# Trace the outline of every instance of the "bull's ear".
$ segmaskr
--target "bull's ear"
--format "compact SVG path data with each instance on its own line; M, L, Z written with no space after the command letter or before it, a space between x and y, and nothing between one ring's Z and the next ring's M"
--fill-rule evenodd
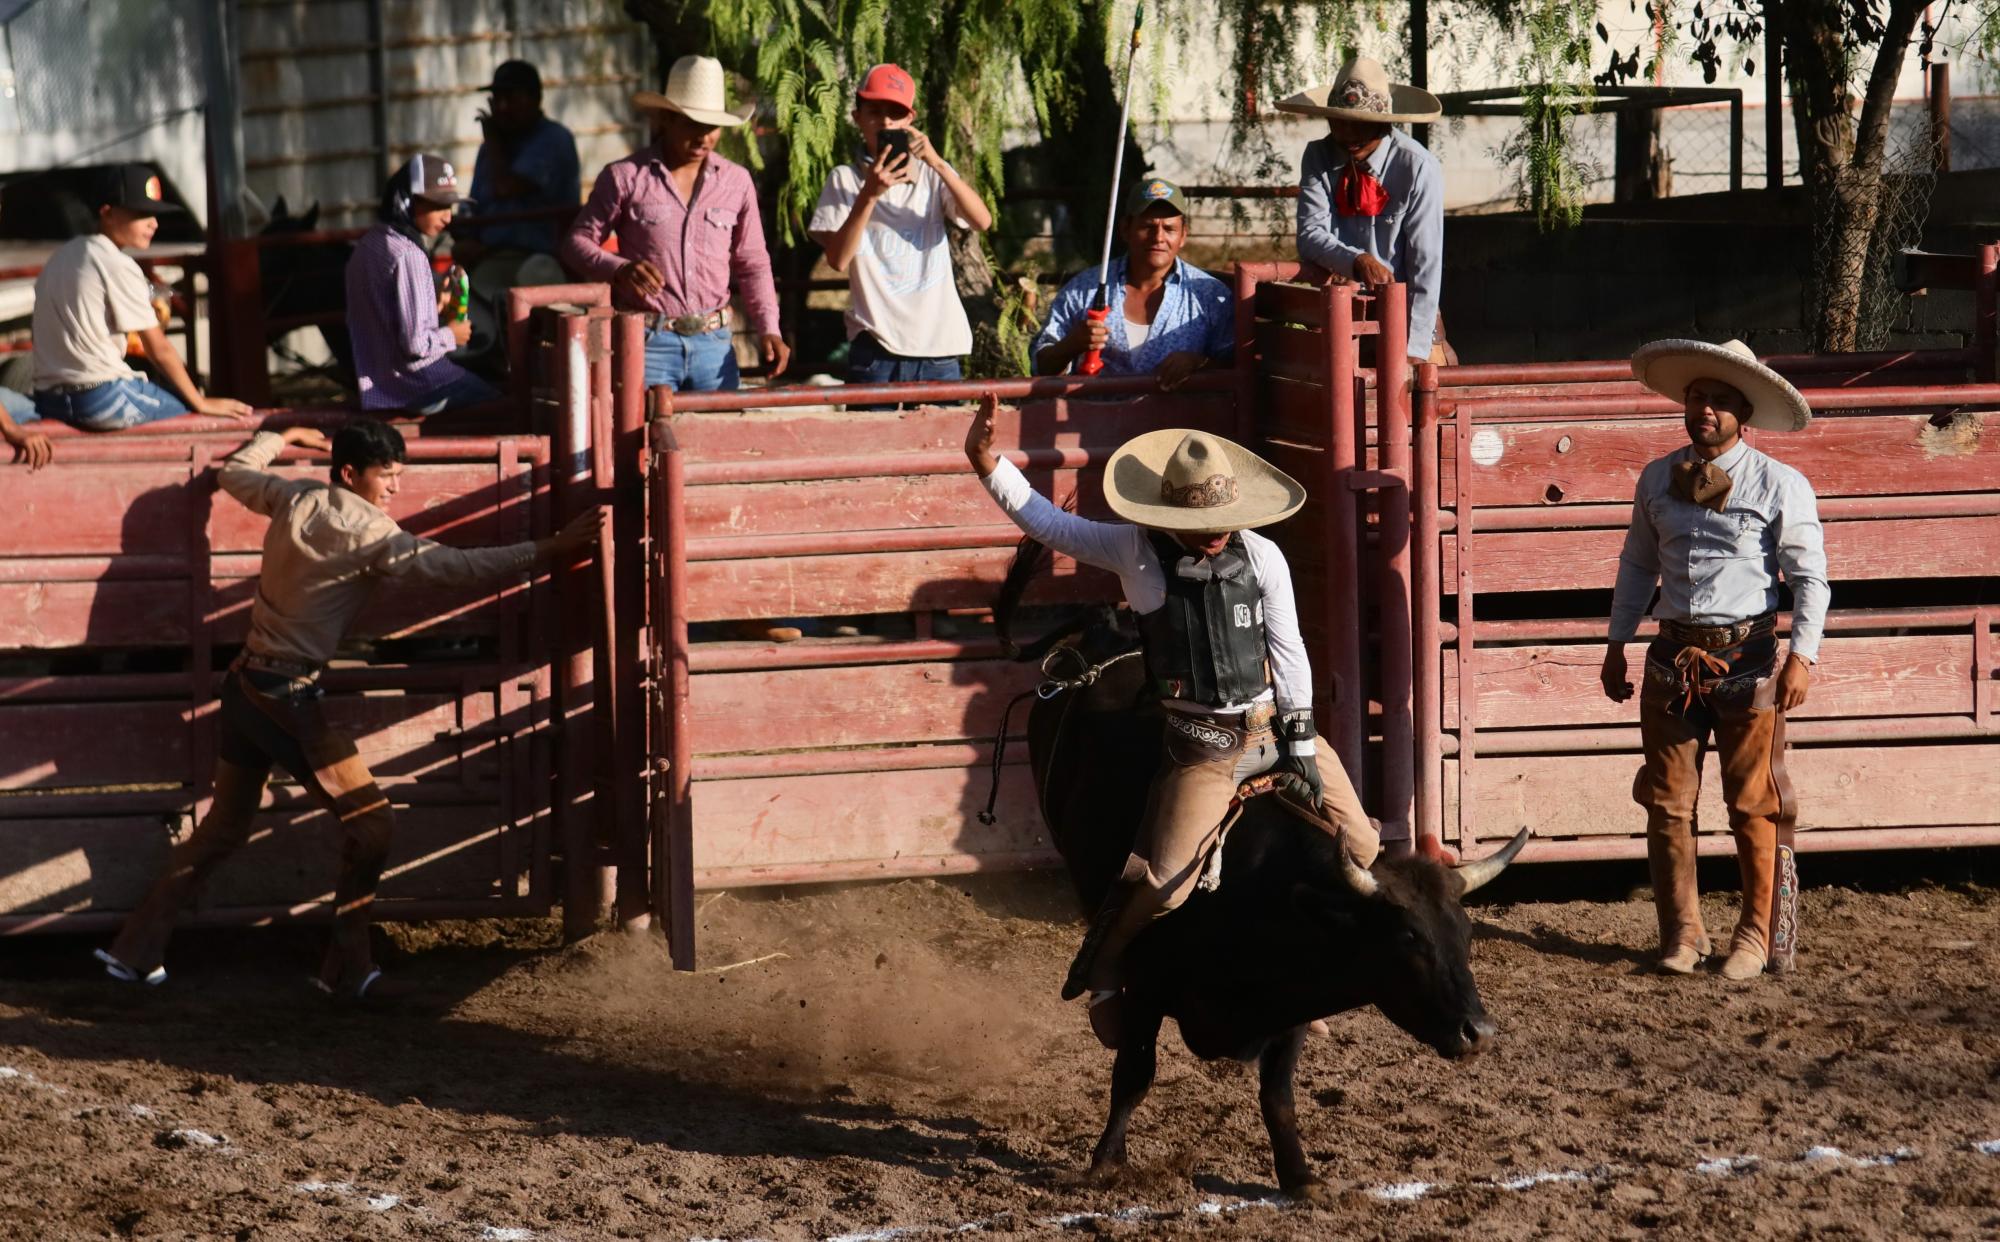
M1312 924L1337 931L1350 931L1358 927L1358 913L1352 903L1343 901L1340 896L1306 883L1298 883L1291 889L1294 908Z

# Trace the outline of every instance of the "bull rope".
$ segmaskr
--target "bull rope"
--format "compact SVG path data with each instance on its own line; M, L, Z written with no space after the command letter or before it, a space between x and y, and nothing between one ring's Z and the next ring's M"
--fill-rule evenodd
M976 816L982 825L991 825L997 822L995 814L999 782L1009 735L1011 715L1015 707L1032 695L1046 702L1059 694L1093 685L1109 667L1140 654L1139 648L1121 653L1097 664L1086 666L1079 675L1069 678L1059 677L1050 667L1060 654L1079 655L1074 647L1057 646L1044 655L1040 666L1045 679L1035 687L1013 697L1006 705L996 736L990 767L989 794L985 808ZM1074 697L1064 704L1050 749L1050 763L1053 764L1069 712L1075 701ZM1043 772L1037 781L1039 807L1046 825L1049 820L1046 801L1048 772Z

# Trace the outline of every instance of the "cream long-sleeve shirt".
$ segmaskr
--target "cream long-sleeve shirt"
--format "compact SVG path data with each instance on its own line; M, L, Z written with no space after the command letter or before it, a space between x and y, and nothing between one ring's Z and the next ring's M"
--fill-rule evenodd
M387 513L354 492L319 481L283 478L266 470L285 447L282 436L261 432L224 462L218 478L221 488L248 508L272 519L263 545L262 568L247 641L248 650L261 656L323 664L330 658L381 579L406 577L446 584L473 584L524 572L535 564L534 542L461 550L407 533Z

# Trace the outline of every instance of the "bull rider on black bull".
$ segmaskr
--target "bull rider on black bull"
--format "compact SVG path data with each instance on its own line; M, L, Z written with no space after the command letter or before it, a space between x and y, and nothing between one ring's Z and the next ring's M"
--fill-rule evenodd
M1785 713L1804 704L1831 594L1814 491L1801 473L1750 446L1744 430L1798 431L1812 416L1801 394L1739 343L1662 340L1644 346L1633 356L1634 377L1653 391L1682 402L1689 445L1649 464L1640 475L1616 582L1601 682L1615 703L1632 697L1625 653L1658 583L1659 633L1648 648L1639 696L1643 763L1633 797L1647 812L1648 853L1661 940L1659 969L1689 975L1712 950L1697 904L1694 825L1702 756L1713 733L1742 877L1742 911L1721 974L1732 981L1792 970L1797 941L1796 800L1785 770ZM1788 649L1780 664L1775 623L1781 573L1794 598Z
M1324 829L1341 834L1356 865L1367 868L1381 845L1339 760L1314 730L1311 668L1299 629L1289 565L1277 545L1253 529L1291 517L1306 499L1301 485L1242 446L1206 432L1164 428L1136 437L1117 449L1105 468L1104 489L1109 508L1126 522L1097 522L1064 511L1034 491L1017 467L993 450L997 398L988 393L966 436L965 453L992 498L1018 527L1050 549L1118 575L1127 601L1138 618L1147 674L1165 714L1164 763L1150 791L1138 848L1090 927L1061 993L1068 1000L1089 989L1092 1030L1107 1047L1117 1048L1122 1024L1121 955L1147 924L1176 908L1190 895L1240 783L1270 771L1290 773L1309 794Z

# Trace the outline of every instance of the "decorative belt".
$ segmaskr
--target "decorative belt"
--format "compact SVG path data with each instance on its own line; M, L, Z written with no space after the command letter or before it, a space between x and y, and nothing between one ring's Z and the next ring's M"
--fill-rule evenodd
M662 313L649 313L643 317L647 331L669 331L686 336L702 335L730 325L732 316L727 306L710 312L680 315L669 315Z
M256 654L244 649L231 664L231 670L245 669L293 678L316 679L324 666L319 663Z
M1237 730L1246 733L1256 733L1269 730L1278 714L1273 700L1260 700L1251 703L1241 712L1216 712L1178 706L1166 707L1169 713L1193 720Z
M1662 618L1659 623L1660 635L1670 642L1685 647L1697 647L1711 651L1735 646L1762 634L1769 633L1775 628L1775 613L1769 613L1737 622L1718 625L1702 625Z

